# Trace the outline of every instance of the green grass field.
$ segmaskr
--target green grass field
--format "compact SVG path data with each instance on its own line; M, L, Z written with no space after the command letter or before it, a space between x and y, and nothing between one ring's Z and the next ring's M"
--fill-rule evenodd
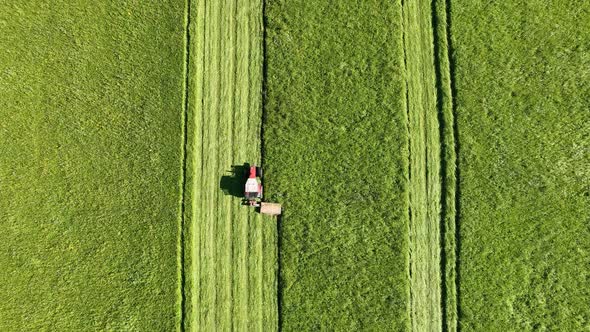
M452 2L452 33L456 65L456 93L459 137L460 199L459 217L460 243L460 272L459 322L462 331L494 331L498 330L539 331L585 331L590 329L590 256L589 199L590 177L590 125L588 109L590 100L590 3L574 1L552 2L534 0L520 3L515 1L485 4L476 2Z
M571 1L359 1L167 0L159 3L43 0L31 2L0 2L0 266L0 331L450 331L590 331L590 114L590 4ZM284 204L280 219L263 216L241 204L246 163L264 166L265 199Z
M180 206L181 143L183 83L183 1L173 1L140 5L138 1L121 1L116 4L103 1L39 1L29 2L5 1L0 3L0 45L0 214L0 331L85 331L98 330L171 331L179 320L177 308L179 284L176 260Z

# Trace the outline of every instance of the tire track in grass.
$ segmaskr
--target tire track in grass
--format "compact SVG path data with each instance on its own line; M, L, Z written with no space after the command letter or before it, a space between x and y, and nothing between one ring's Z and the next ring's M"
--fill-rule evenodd
M438 117L436 98L431 7L431 3L427 1L403 1L404 49L406 60L408 123L410 146L410 241L411 318L413 331L440 331L442 327L441 299L440 242L440 198L441 192L440 169L440 143Z
M457 206L456 201L458 197L456 131L452 85L450 26L449 18L450 12L450 0L436 0L432 2L433 30L435 45L435 67L437 76L437 105L439 114L441 145L441 173L442 177L441 218L441 236L443 247L441 259L441 272L443 279L441 304L443 316L443 330L451 332L458 330L457 276L456 272L457 262L456 252L457 248Z
M221 130L218 136L220 150L218 154L219 160L219 179L230 166L231 167L233 160L233 141L231 133L233 132L233 116L234 112L232 94L235 83L233 79L234 66L232 53L236 51L232 40L233 14L233 0L221 1L220 9L221 15L221 36L220 40L221 44L220 72L222 72L220 107L219 112L220 116ZM219 228L217 245L218 259L218 287L220 291L220 302L217 327L221 330L230 330L232 325L231 307L233 302L231 295L232 291L232 247L231 236L233 224L232 214L233 214L232 200L220 194L217 189L219 212Z
M177 294L178 300L177 309L178 321L176 325L177 331L181 331L185 326L186 302L187 295L190 296L190 287L187 287L186 274L190 271L185 264L187 260L186 250L190 231L187 226L187 214L191 212L189 203L191 198L187 185L192 180L187 173L187 168L192 166L188 158L189 140L189 135L188 131L190 110L189 109L190 101L189 92L191 87L190 70L191 43L189 30L191 25L190 17L191 7L190 0L185 3L184 28L184 66L183 71L184 75L183 90L182 130L181 164L180 181L179 179L180 189L179 212L180 210L178 229L177 257L178 275L178 287ZM188 204L189 209L185 208Z

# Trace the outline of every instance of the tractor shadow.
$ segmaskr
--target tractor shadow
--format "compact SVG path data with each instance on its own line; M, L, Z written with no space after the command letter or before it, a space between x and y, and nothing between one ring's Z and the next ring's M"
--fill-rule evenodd
M244 187L247 179L246 174L250 167L249 163L245 163L242 165L232 165L231 170L227 171L228 175L223 175L220 180L220 188L225 195L241 198L245 197L244 196Z

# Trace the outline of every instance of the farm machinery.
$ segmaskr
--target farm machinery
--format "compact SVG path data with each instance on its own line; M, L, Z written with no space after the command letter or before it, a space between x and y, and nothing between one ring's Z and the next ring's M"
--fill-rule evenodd
M251 166L246 170L247 179L245 184L243 204L258 208L260 213L270 215L280 215L282 212L282 208L280 204L276 203L263 202L262 168L255 166Z

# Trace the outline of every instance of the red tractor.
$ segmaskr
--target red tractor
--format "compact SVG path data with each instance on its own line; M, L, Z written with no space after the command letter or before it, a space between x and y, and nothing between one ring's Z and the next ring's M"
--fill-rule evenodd
M280 215L282 212L282 206L277 203L271 203L263 202L263 195L262 174L262 170L260 167L252 166L249 169L248 177L245 184L244 197L244 203L247 205L259 208L259 212L263 214L274 215Z

